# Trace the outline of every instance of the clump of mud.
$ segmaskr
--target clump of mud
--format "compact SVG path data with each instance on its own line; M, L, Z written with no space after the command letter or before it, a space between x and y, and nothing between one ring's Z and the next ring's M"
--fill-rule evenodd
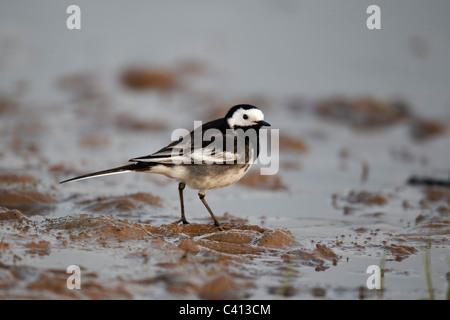
M280 141L279 141L281 149L286 150L297 152L305 152L309 149L307 144L303 139L296 137L284 135L283 135L281 136L280 137Z
M149 205L161 207L163 202L161 198L150 193L143 193L139 192L134 194L119 196L98 197L94 199L83 200L78 202L78 205L85 210L92 212L106 213L111 212L115 212L119 214L130 214L130 213L143 208L144 206Z
M340 97L335 97L319 101L316 106L316 113L321 117L325 119L338 121L359 129L374 129L381 128L395 124L402 120L409 118L410 111L408 106L401 102L393 102L376 99L370 97L366 97L351 99Z
M284 190L288 188L283 182L280 176L276 175L262 175L258 172L254 171L246 174L238 183L245 186L257 189L266 190Z
M362 190L362 191L351 190L346 194L342 195L334 194L332 195L332 199L334 208L342 210L344 214L350 214L356 212L356 211L367 210L367 208L376 207L381 207L388 203L389 195L384 194L380 192L374 192Z
M145 68L141 67L135 67L127 69L123 72L120 79L123 85L133 90L149 90L172 91L178 88L180 84L177 78L177 74L172 70L166 69Z
M96 100L103 97L103 93L101 88L99 84L99 80L97 76L91 73L79 73L63 76L57 80L57 86L61 89L67 92L70 92L76 100L90 100L88 101Z
M245 224L237 220L231 220L227 222L223 222L220 229L211 224L203 224L193 223L185 225L172 224L156 226L119 219L112 216L99 214L93 215L81 214L79 215L48 219L41 225L49 230L64 230L71 240L83 240L87 239L96 241L105 246L113 246L120 242L131 240L149 240L167 241L185 250L196 252L208 250L231 254L250 254L264 252L273 248L286 248L295 242L291 233L286 230L270 230L255 226Z
M22 174L0 173L0 187L2 190L0 193L0 202L2 205L11 209L17 209L26 215L43 214L41 213L49 212L56 204L59 200L57 195L55 193L43 191L44 188L42 188L38 179L29 174Z
M222 232L217 232L217 228L211 225L198 224L182 225L167 225L162 227L166 228L177 234L187 235L180 244L182 247L186 247L190 250L199 251L201 247L219 252L231 254L250 254L264 252L272 248L284 248L294 243L294 239L291 233L286 230L269 230L256 226L232 223L224 223L222 227Z
M116 126L120 129L134 131L162 131L167 130L168 127L166 123L165 123L160 120L149 119L149 120L134 117L127 113L123 113L116 116L115 122Z
M412 123L410 129L411 134L412 138L418 141L423 141L428 140L435 137L444 135L448 131L448 127L446 123L438 120L430 119L415 119Z
M19 210L13 209L9 209L5 207L1 206L0 207L0 221L13 220L19 220L26 219L26 218Z

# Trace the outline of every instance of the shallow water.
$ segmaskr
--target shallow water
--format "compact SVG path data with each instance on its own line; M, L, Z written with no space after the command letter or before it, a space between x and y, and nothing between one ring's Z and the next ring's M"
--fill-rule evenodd
M249 7L235 12L232 5L206 6L200 15L197 7L179 3L185 10L185 20L162 21L169 8L164 3L145 11L137 3L128 9L136 14L123 17L119 3L102 7L81 1L81 10L92 15L80 33L72 33L58 25L54 18L66 10L62 4L49 1L30 18L22 4L1 4L0 40L10 44L0 57L0 237L0 298L167 299L412 299L431 298L426 275L430 274L435 299L448 299L450 192L449 188L410 186L405 182L414 174L444 178L450 177L448 67L447 23L435 15L422 36L430 42L429 55L420 59L408 51L408 39L422 29L410 23L398 6L384 2L380 5L389 13L379 34L368 34L356 28L361 4L346 5L285 2L281 5L260 4L257 11ZM175 227L168 224L180 217L177 183L162 176L131 173L59 185L60 181L74 176L125 164L130 158L148 154L169 143L172 129L192 128L194 119L205 121L221 116L235 103L257 103L274 129L280 129L280 171L266 180L257 175L262 165L257 165L242 183L206 193L209 204L226 227L222 232L212 228L209 215L193 190L185 189L186 215L192 225ZM383 291L366 288L367 266L382 265L384 260ZM66 285L68 265L81 266L81 290L69 290ZM320 15L332 6L337 16L348 17L341 31L333 27L334 21ZM223 11L236 13L236 21L253 21L230 28L221 17ZM140 72L132 81L121 77L131 64ZM122 21L105 31L106 18L120 15ZM264 37L253 37L252 46L244 46L255 25ZM138 42L143 36L135 30L147 30L149 42ZM420 12L421 4L409 2L411 12ZM441 3L425 8L442 14ZM428 249L430 254L429 267L422 261ZM165 23L164 37L155 26ZM402 32L404 24L408 25L411 35ZM307 33L313 24L315 33ZM336 49L336 39L343 44ZM39 16L49 17L46 23Z

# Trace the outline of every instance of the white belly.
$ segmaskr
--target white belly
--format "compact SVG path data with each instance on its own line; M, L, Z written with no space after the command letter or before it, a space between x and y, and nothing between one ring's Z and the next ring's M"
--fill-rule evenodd
M177 165L170 167L159 165L154 167L150 172L162 174L186 184L191 188L206 191L206 190L222 188L231 185L239 180L244 176L251 166L251 163L244 165L195 165L196 164L188 165Z

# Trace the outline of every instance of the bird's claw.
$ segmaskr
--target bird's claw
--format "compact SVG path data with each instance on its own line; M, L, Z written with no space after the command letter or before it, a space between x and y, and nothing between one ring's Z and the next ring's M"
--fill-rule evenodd
M180 223L181 222L184 224L191 224L184 218L182 218L172 223L173 224L175 225Z

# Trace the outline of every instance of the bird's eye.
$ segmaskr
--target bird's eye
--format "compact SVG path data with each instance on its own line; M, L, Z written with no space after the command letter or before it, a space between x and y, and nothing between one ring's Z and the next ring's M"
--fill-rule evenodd
M244 114L243 117L244 120L247 120L248 119L248 115L246 114Z

